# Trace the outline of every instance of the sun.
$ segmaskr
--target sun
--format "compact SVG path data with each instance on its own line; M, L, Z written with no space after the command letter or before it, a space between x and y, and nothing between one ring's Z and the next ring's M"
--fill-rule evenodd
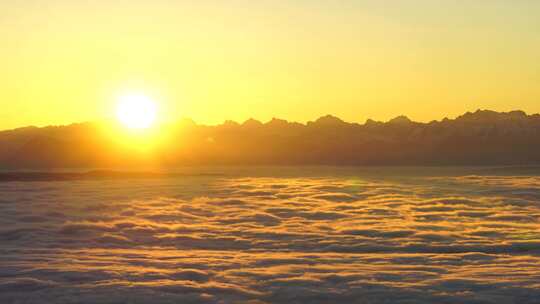
M146 129L151 127L155 122L157 114L157 107L155 102L151 99L144 95L139 95L134 94L130 95L124 95L119 98L116 111L117 119L126 127L130 129Z

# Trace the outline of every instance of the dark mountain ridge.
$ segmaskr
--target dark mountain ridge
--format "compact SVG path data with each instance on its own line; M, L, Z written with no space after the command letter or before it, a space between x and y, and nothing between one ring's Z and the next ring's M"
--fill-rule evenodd
M399 116L387 122L368 120L363 124L345 122L337 117L327 115L306 124L297 123L275 118L265 123L250 119L242 123L230 121L214 126L199 125L190 120L185 120L158 130L164 137L150 149L141 152L138 145L121 145L122 138L112 136L106 127L96 123L86 123L40 128L28 127L0 132L0 168L6 169L21 168L77 168L156 165L163 166L200 165L528 165L540 163L540 114L529 115L521 111L501 112L479 110L473 113L469 112L454 119L446 119L424 123L414 122L404 116Z

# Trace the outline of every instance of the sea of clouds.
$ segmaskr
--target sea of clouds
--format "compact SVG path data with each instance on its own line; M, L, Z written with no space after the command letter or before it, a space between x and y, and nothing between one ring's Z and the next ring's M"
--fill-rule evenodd
M401 178L358 176L297 175L293 176L201 176L144 180L110 180L47 182L0 182L0 303L381 303L540 303L540 176L424 176Z

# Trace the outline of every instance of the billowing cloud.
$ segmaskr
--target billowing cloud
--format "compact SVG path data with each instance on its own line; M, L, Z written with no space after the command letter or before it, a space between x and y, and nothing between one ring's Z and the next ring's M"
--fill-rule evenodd
M358 303L535 303L540 296L540 209L538 204L540 177L465 176L448 178L367 179L306 177L266 178L187 177L183 178L103 182L89 181L15 183L0 183L0 302L5 303L97 303Z

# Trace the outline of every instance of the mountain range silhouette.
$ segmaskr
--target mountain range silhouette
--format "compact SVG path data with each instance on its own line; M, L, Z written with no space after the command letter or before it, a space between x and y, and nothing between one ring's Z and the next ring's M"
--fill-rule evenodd
M275 118L265 123L252 119L240 123L228 121L216 126L199 125L190 120L183 120L167 128L167 136L149 152L141 152L127 146L116 143L114 138L97 123L81 123L64 126L28 127L0 132L0 169L61 168L83 168L156 165L168 167L187 165L474 165L527 165L540 163L540 114L528 115L522 111L498 112L487 110L479 110L473 113L469 112L454 119L446 119L424 123L415 122L404 116L399 116L387 122L368 120L363 124L345 122L339 118L329 115L304 124Z

